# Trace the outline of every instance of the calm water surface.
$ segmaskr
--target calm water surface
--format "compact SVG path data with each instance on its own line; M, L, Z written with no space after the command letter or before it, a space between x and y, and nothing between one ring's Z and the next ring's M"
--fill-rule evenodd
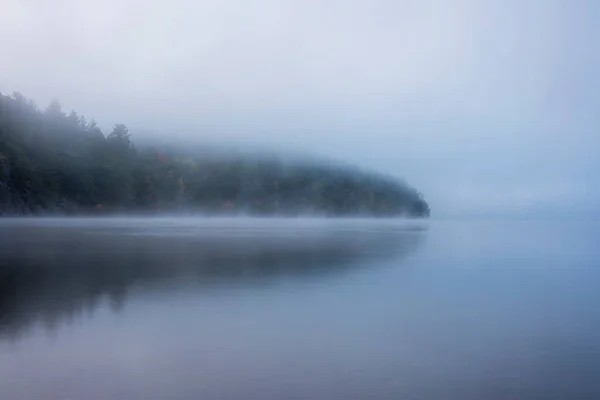
M600 226L591 222L403 222L397 221L160 218L152 219L0 219L0 399L151 399L554 399L599 399L600 395Z

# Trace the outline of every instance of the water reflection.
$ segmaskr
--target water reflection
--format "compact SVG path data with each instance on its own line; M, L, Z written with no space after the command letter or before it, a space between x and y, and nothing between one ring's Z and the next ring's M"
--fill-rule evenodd
M370 222L304 223L297 221L239 222L226 221L166 220L56 220L4 221L0 227L0 336L17 337L39 322L52 329L87 312L93 312L101 301L107 298L115 311L124 307L128 293L133 287L145 290L175 290L183 285L193 284L200 291L208 286L229 289L233 286L263 284L289 278L311 278L353 270L357 265L374 265L372 261L404 256L416 249L424 237L425 227L421 225Z

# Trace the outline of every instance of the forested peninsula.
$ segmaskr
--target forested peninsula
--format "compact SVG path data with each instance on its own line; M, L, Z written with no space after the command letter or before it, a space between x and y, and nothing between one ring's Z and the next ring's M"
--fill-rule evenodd
M65 114L56 100L43 110L18 92L10 95L0 94L0 215L56 214L97 215L126 212L155 213L178 211L218 214L363 216L390 216L429 217L430 210L421 193L403 182L391 177L327 163L291 162L273 156L209 155L203 152L196 155L148 146L135 145L126 126L118 123L106 136L95 122L79 115L74 111Z

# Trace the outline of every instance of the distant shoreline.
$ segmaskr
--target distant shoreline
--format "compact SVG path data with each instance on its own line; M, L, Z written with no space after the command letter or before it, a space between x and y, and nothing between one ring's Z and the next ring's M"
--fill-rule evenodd
M388 217L394 216L429 217L429 206L420 192L399 179L381 173L364 171L343 165L312 160L289 160L267 155L205 154L177 148L173 143L162 149L135 146L127 127L117 123L109 134L105 135L93 120L89 121L74 111L64 114L58 102L53 102L43 111L18 92L10 96L0 95L0 215L88 215L118 213L152 214L166 212L198 213L231 215L241 213L259 216L280 215L298 216L305 215Z

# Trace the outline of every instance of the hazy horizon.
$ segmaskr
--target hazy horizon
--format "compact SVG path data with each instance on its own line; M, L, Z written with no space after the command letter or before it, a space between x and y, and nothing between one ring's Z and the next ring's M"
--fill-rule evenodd
M127 124L136 142L148 131L164 132L164 137L179 143L219 143L242 148L250 147L332 159L400 177L424 193L435 217L485 215L583 215L594 211L600 197L596 177L600 94L600 56L593 45L600 36L600 5L593 2L491 0L486 2L468 0L320 2L316 1L194 1L89 0L85 4L74 1L5 0L0 18L0 42L6 62L0 64L0 93L21 92L43 108L56 97L66 111L73 109L100 124L106 134L115 122Z

